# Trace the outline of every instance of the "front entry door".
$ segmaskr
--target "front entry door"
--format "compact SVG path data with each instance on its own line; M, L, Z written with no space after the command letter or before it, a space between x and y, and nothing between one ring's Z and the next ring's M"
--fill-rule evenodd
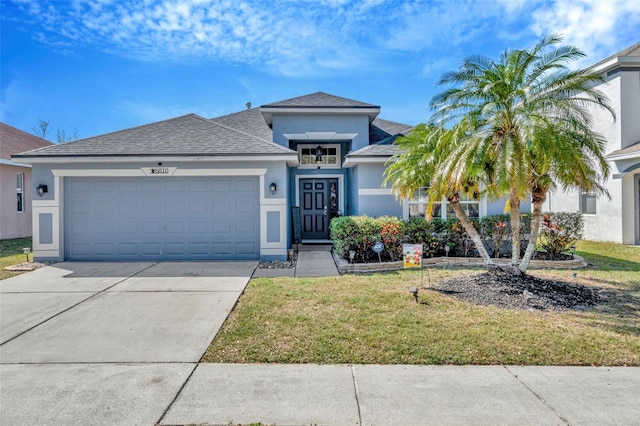
M300 208L302 231L302 239L329 239L329 222L330 218L336 215L338 210L338 179L300 179Z

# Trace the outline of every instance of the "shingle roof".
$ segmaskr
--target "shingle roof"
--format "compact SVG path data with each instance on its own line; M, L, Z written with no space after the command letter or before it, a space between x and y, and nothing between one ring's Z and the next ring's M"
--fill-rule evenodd
M621 57L640 57L640 42L638 42L633 45L626 48L598 62L588 68L595 68L616 58Z
M0 123L0 158L10 160L12 155L42 147L52 145L52 143L46 140L20 130L4 123Z
M348 154L347 157L390 157L397 153L397 146L393 143L397 138L406 135L411 131L413 127L406 124L380 119L376 119L370 126L370 145Z
M636 154L640 154L640 141L637 142L623 149L617 150L610 153L606 155L607 158L628 155Z
M180 155L185 156L216 155L269 155L296 154L292 150L244 132L193 114L93 137L35 150L20 155L19 157L55 157L78 156L122 156L145 155Z
M272 140L272 131L260 112L260 108L252 108L240 112L234 113L219 117L212 118L211 121L222 124L234 129L238 129L262 139L270 141Z
M289 107L298 108L381 108L378 106L358 101L321 92L314 93L285 100L261 106L261 108L285 108Z
M414 126L377 118L370 124L369 133L369 140L370 144L376 143L393 135L409 133Z

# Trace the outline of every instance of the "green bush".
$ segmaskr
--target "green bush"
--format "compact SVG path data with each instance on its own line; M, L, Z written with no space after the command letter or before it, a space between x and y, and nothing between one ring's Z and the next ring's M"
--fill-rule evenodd
M545 213L541 221L539 237L537 242L538 248L546 252L546 257L552 260L558 258L560 253L567 250L578 240L582 238L584 227L582 213L558 212L560 213Z
M404 223L404 242L407 243L423 244L423 257L432 257L441 249L440 240L436 234L434 220L430 221L420 217L414 217Z
M358 226L353 216L341 216L333 219L330 224L330 232L334 245L335 250L341 255L347 259L349 250L357 244L359 231Z
M385 253L389 257L392 262L402 258L402 245L404 238L404 223L399 217L394 217L384 216L377 219L380 226L381 241L384 245Z
M354 261L359 263L379 261L378 255L373 252L372 247L376 242L381 241L385 248L380 257L384 261L402 259L402 243L423 244L423 257L445 254L444 246L449 246L449 256L470 256L477 255L474 244L457 219L442 219L436 218L429 221L423 218L413 218L405 222L397 217L383 217L375 218L364 216L346 216L333 218L330 225L331 236L336 250L343 258L350 260L349 251L354 251ZM538 247L547 252L549 258L554 258L582 236L582 215L575 213L556 213L547 215L549 219L541 229ZM481 237L486 243L492 256L497 257L510 251L511 237L511 230L508 213L499 215L472 220ZM530 233L531 214L521 214L522 226L521 238ZM522 240L522 251L526 248L527 240Z

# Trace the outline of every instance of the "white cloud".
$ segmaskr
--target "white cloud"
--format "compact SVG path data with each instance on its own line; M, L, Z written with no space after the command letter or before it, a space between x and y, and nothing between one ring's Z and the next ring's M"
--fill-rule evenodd
M551 33L561 33L565 38L565 42L576 46L588 53L589 58L582 62L588 64L608 56L640 39L640 2L636 0L557 0L547 4L541 4L533 10L531 28L539 36Z
M515 47L527 47L535 37L552 32L562 32L568 40L592 54L612 53L612 46L620 43L613 34L620 33L619 26L637 30L640 13L640 0L555 0L551 2L524 0L467 1L379 0L329 0L302 2L286 0L257 1L243 0L131 0L126 2L106 0L75 0L71 2L18 0L17 4L37 23L33 36L60 51L69 52L72 47L89 46L111 54L144 60L209 60L243 64L291 77L327 75L348 70L380 71L389 66L389 58L415 54L425 58L426 68L440 56L466 55L484 51L470 50L500 42L519 43Z

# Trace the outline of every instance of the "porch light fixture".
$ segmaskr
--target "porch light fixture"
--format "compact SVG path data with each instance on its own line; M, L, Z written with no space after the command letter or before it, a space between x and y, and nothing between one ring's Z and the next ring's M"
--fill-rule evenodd
M322 146L318 145L316 149L316 163L321 162L322 160L323 153L323 149Z
M277 191L277 187L276 183L272 182L269 187L269 191L271 195L275 195Z
M45 193L48 193L48 186L43 184L41 184L36 187L36 193L38 197L42 197Z

